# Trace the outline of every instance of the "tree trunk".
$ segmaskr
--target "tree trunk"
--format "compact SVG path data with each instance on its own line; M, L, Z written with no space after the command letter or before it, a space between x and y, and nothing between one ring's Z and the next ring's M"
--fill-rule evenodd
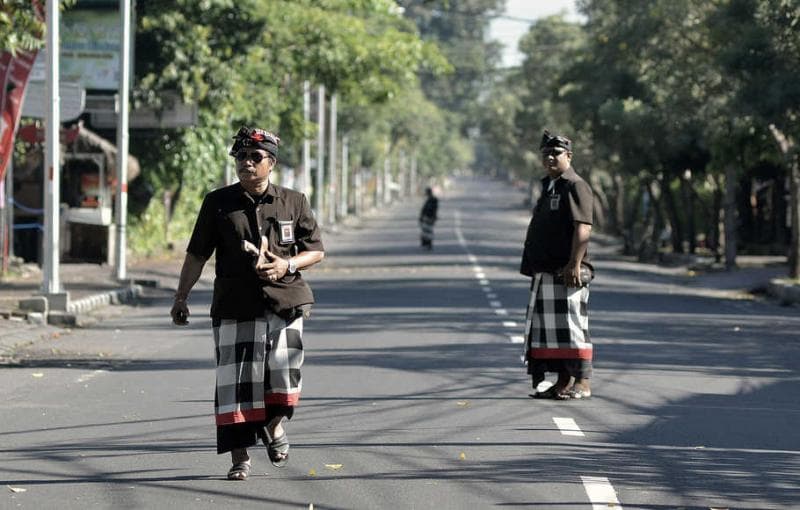
M696 235L695 218L694 195L691 178L683 176L680 181L686 215L686 239L688 242L688 252L693 255L696 251ZM687 171L687 174L691 175L691 173Z
M722 259L721 240L724 235L724 213L723 204L724 196L719 182L716 177L712 177L714 185L712 212L711 217L716 219L709 228L709 247L714 255L715 262L719 263Z
M671 238L674 253L684 253L683 246L683 241L684 237L682 224L678 215L674 196L670 187L670 181L661 179L661 189L664 196L664 203L671 227Z
M612 217L613 228L616 234L621 234L624 230L625 215L624 214L625 209L624 205L625 194L624 179L618 174L614 174L614 180L615 198L614 206L611 217Z
M789 137L772 123L769 127L781 150L787 163L788 178L790 187L791 238L789 248L788 262L789 264L789 276L792 278L800 278L800 164L799 157L796 151L797 147L793 139Z
M736 193L736 181L737 173L735 167L730 163L726 166L725 173L725 178L724 211L724 238L725 266L727 270L735 269L736 265L737 248Z
M789 170L790 195L791 205L790 209L791 213L791 238L788 257L789 271L790 278L796 279L800 278L800 161L798 161L798 155L794 154L790 163Z

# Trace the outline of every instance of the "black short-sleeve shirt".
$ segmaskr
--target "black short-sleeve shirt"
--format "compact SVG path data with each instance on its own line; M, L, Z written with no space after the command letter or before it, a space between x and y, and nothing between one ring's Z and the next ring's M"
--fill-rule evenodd
M275 282L259 279L254 268L254 257L242 249L242 241L247 240L260 248L262 235L268 239L270 252L286 259L303 251L324 251L319 228L305 196L299 192L271 184L263 196L254 199L237 183L210 192L203 201L187 250L191 254L207 259L216 252L215 278L211 317L223 319L249 319L262 316L267 309L286 316L299 306L314 303L313 294L299 272L287 275Z
M528 227L520 271L524 275L531 276L538 272L554 272L564 267L570 260L575 223L593 224L593 193L590 186L570 167L556 180L552 189L548 191L549 177L542 179L543 191L533 210L533 215ZM588 252L582 260L589 262Z

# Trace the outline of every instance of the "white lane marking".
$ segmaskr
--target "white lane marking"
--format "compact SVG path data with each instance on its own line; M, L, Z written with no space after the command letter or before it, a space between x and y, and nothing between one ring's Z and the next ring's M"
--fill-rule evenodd
M559 417L553 417L552 419L561 432L562 435L583 437L584 434L579 427L573 418Z
M509 337L512 344L521 344L525 342L524 336L517 335L513 335Z
M94 370L93 372L85 374L80 377L75 381L78 383L83 383L88 381L100 374L108 371L100 369L98 370Z
M481 279L480 281L479 279L479 284L483 286L487 286L490 284L489 280L485 279Z
M503 326L507 328L515 328L517 327L517 323L514 321L503 321Z
M592 506L592 510L622 510L622 507L617 498L616 493L608 478L602 477L581 476L581 479Z
M497 308L493 311L498 315L499 315L503 316L508 315L508 311L502 308Z
M482 272L476 272L475 277L475 278L480 279L484 279L486 278L486 274Z
M476 273L478 272L482 272L483 270L484 269L480 266L476 265L472 268Z
M497 298L497 294L495 293L487 293L487 296L485 296L489 299L495 299Z
M490 287L482 287L482 288L486 294L490 293L494 290Z
M477 263L477 258L475 255L469 254L468 257L469 262L473 263Z
M502 308L502 304L501 302L496 300L493 300L489 302L490 306L494 308Z

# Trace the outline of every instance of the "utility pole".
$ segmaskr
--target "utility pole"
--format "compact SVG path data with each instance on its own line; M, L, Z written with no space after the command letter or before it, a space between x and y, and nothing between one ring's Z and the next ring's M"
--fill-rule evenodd
M383 204L389 204L391 200L390 172L391 170L391 155L388 151L384 159L383 176L383 187L382 185L383 195L382 200Z
M46 295L61 293L61 285L59 277L60 231L60 127L59 64L60 51L59 38L59 0L46 0L46 39L47 57L46 92L48 99L45 130L44 203L44 221L45 225L43 250L44 254L42 293Z
M349 165L349 140L347 136L343 136L342 143L341 184L340 189L341 187L340 209L339 214L341 218L347 217L348 211L348 201Z
M336 164L336 155L337 119L337 94L332 92L330 100L330 114L329 151L329 168L328 177L329 181L328 208L328 224L333 225L336 220L336 183L337 179Z
M6 207L6 221L7 229L5 239L7 243L6 260L7 264L14 256L14 209L15 205L14 201L13 160L13 154L7 166L5 179Z
M304 193L307 197L310 196L311 185L310 162L310 147L311 141L308 136L308 125L310 121L310 102L311 96L310 87L310 83L307 79L303 84L303 136L302 159L302 185L298 191Z
M363 169L359 166L354 173L354 212L357 217L361 216L363 209L363 196L362 181Z
M410 192L411 196L415 196L418 194L417 183L417 157L416 150L414 150L411 157L410 176Z
M318 131L317 150L316 186L314 191L315 203L315 211L318 221L321 223L324 216L323 204L324 184L324 162L325 140L325 86L320 84L318 88L317 113Z
M117 123L117 196L116 204L117 212L117 223L116 254L115 259L117 280L124 280L126 276L126 255L127 241L126 237L128 190L128 161L129 143L128 122L129 100L130 60L130 0L120 0L121 30L121 42L119 100L119 112Z

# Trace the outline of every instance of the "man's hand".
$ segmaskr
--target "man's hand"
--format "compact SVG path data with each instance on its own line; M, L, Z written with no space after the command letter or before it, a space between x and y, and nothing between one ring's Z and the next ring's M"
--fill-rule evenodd
M580 262L576 263L570 262L563 268L562 272L564 277L564 283L566 287L581 287L580 274L581 265Z
M176 296L170 313L172 318L173 324L181 326L188 325L188 321L187 319L190 314L188 308L185 298L179 298Z
M272 281L276 281L284 277L288 270L288 261L270 252L266 245L263 245L262 251L263 257L263 263L261 257L259 258L259 262L256 266L256 271L261 279Z

